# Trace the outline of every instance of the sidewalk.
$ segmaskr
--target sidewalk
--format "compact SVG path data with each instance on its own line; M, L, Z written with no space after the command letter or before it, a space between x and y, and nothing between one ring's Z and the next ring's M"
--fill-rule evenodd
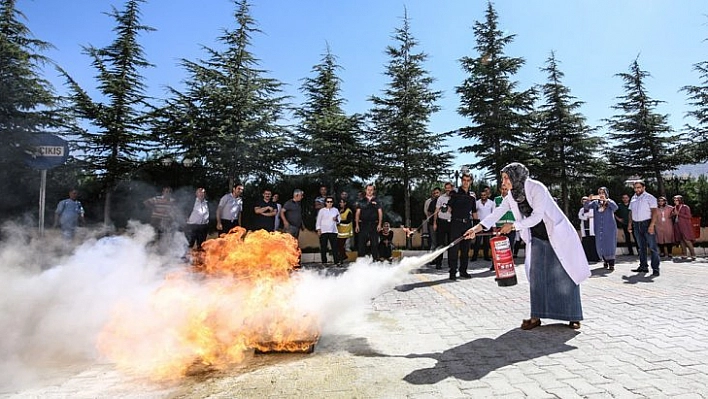
M347 335L322 336L313 354L256 355L243 365L219 374L186 379L176 386L159 386L122 377L109 365L92 365L55 379L52 385L0 397L27 398L129 397L138 398L462 398L470 397L539 398L703 398L708 397L708 263L705 258L689 263L662 262L660 278L631 273L638 264L635 257L619 257L615 272L604 271L601 263L592 265L593 276L581 286L585 319L580 330L571 330L562 322L544 320L542 326L528 332L518 329L522 319L528 317L528 286L522 265L518 265L519 285L499 288L488 270L489 262L478 261L472 264L473 279L452 282L447 279L447 272L426 266L407 276L405 282L371 300L366 322L353 326Z

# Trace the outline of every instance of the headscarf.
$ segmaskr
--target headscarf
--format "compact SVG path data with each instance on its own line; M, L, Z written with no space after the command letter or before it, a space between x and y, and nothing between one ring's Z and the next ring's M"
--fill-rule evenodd
M512 197L519 205L519 210L524 216L528 216L531 214L532 210L526 199L524 186L525 182L529 175L528 169L522 164L517 162L513 162L505 166L500 172L507 174L512 185L512 189L511 191Z
M602 190L605 192L606 199L608 199L610 198L610 194L608 188L603 186L598 189L598 193L599 195L599 191Z

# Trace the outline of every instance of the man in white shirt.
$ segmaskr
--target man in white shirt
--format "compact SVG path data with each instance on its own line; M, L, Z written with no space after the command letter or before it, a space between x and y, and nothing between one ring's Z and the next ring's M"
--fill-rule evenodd
M647 246L651 253L652 276L656 277L660 275L659 269L660 265L660 259L655 230L655 225L658 218L658 205L656 197L645 191L645 184L642 180L634 182L634 196L631 198L629 206L630 210L628 230L634 234L638 244L640 265L637 269L632 269L633 272L644 273L648 273L647 252Z
M495 207L495 204L493 200L489 199L490 195L490 189L486 187L480 192L480 199L476 200L477 219L482 220L493 212ZM483 247L484 261L491 261L489 235L476 237L473 250L473 255L470 261L475 261L477 260L480 244ZM494 270L493 264L489 270ZM488 228L487 232L491 230Z
M232 187L232 192L224 195L219 202L216 213L217 225L216 227L220 234L226 234L234 227L241 226L243 205L243 201L241 197L243 190L243 185L237 184Z
M199 187L195 193L195 200L189 214L186 224L185 231L185 235L188 241L188 248L192 249L196 243L196 250L201 250L201 245L206 239L208 231L209 213L208 203L205 198L206 189Z

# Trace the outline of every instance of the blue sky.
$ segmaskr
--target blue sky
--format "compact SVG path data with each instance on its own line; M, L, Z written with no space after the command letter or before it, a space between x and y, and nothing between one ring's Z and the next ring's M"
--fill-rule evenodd
M517 37L506 49L506 55L525 58L526 63L516 78L521 89L544 83L546 77L539 69L554 50L572 94L585 103L581 110L593 126L602 125L602 119L614 115L611 107L622 92L622 80L614 74L625 72L638 55L641 68L653 75L646 82L649 96L666 102L658 107L658 112L670 114L670 123L678 130L687 122L684 116L689 107L681 86L699 84L699 75L691 69L693 64L708 60L708 2L701 0L499 0L493 3L499 15L499 28ZM346 110L350 113L367 111L371 105L367 98L381 92L387 82L383 72L388 60L384 52L406 9L410 19L412 32L420 44L418 49L428 54L427 70L437 79L432 88L443 91L442 110L432 117L430 129L442 133L465 125L469 122L455 113L460 101L455 89L465 77L458 60L464 56L478 56L474 51L473 23L484 19L486 0L413 0L402 2L383 0L332 1L320 0L252 0L252 14L263 33L254 37L252 50L271 77L286 83L286 93L294 96L293 103L300 104L301 79L311 75L311 67L319 62L328 42L343 69L340 74ZM220 48L215 40L224 29L235 29L233 2L226 0L152 0L142 5L142 23L156 29L141 38L147 58L155 67L144 71L149 94L162 99L167 85L179 88L186 75L178 63L181 58L193 60L207 57L201 46ZM105 46L112 41L114 21L104 14L113 5L122 10L123 2L111 0L17 0L17 7L28 18L25 22L37 38L50 42L57 48L44 53L68 71L86 89L92 92L95 84L89 58L81 53L81 45ZM64 93L63 81L49 69L46 76L60 93ZM452 136L447 142L450 152L467 143ZM459 154L456 164L472 163L475 159L469 154Z

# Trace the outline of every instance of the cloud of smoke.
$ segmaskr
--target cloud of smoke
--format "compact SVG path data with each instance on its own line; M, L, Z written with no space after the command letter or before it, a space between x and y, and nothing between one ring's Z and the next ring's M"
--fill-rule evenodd
M62 255L63 243L58 239L32 239L19 233L21 229L10 235L13 239L0 244L0 328L3 338L0 343L0 392L40 383L44 370L82 364L89 365L102 358L97 349L97 340L119 307L134 309L136 327L156 332L181 330L190 321L180 309L186 309L187 303L156 307L153 301L155 293L165 289L166 281L180 269L179 275L186 275L184 265L175 255L180 251L164 253L151 243L155 234L150 226L132 223L125 235L87 239L69 255ZM352 264L346 272L338 276L329 276L311 271L298 272L293 278L293 289L284 290L299 311L317 316L324 334L344 333L351 323L366 323L365 314L372 298L392 288L403 280L410 270L430 261L434 256L429 255L421 258L404 258L400 264L381 264L362 259ZM249 306L237 292L225 297L222 289L214 289L214 281L191 277L181 286L193 301L188 305L200 310L213 311L213 307L223 307L223 311ZM166 335L158 333L140 337L141 342L135 342L136 347L163 346ZM176 248L184 244L177 240ZM229 329L239 328L231 323Z

